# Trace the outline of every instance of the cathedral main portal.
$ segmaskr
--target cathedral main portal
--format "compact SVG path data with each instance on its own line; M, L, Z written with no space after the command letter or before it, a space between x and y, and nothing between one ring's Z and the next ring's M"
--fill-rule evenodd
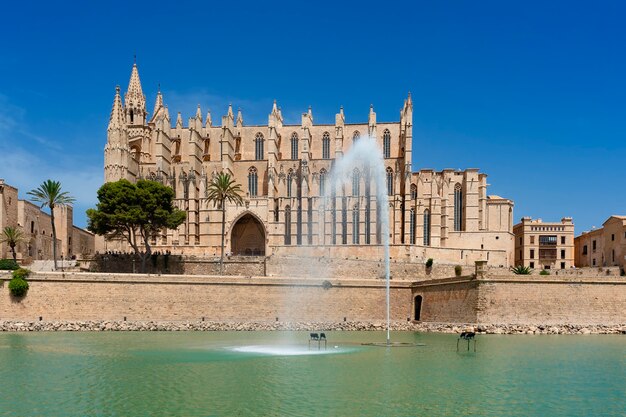
M232 229L231 238L231 250L233 255L244 256L265 256L265 233L264 228L260 221L250 214L244 214L236 223Z

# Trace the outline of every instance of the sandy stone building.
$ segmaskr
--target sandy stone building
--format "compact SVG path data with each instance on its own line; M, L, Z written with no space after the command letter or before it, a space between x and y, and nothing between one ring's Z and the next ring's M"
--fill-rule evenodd
M221 215L205 199L208 183L213 175L223 171L232 175L245 191L245 204L239 207L227 206L226 249L236 255L300 254L302 247L338 246L354 248L350 252L365 258L377 251L363 249L381 244L380 205L367 170L354 169L352 185L328 194L329 178L334 162L342 158L356 141L369 136L375 140L384 158L387 201L389 212L391 244L405 249L406 255L414 258L433 257L436 261L469 264L482 258L492 264L509 266L513 261L512 200L487 195L487 176L477 169L436 171L426 168L414 173L411 166L413 147L413 107L411 95L406 99L397 122L378 122L372 105L365 123L347 122L342 107L336 115L334 124L315 124L311 108L301 116L300 125L284 124L281 108L274 102L265 125L246 125L241 109L235 114L231 105L218 125L209 111L204 115L199 105L195 115L184 124L181 113L172 121L162 93L157 91L153 112L149 116L136 63L123 99L120 87L116 89L107 135L104 169L105 181L151 179L173 187L176 195L176 205L187 212L187 220L177 229L153 238L154 249L203 256L214 256L220 251ZM125 249L120 242L107 242L108 249Z
M25 238L24 242L20 243L16 249L18 260L27 263L33 260L48 260L53 258L53 243L50 216L33 203L18 198L18 189L6 183L0 178L0 231L8 226L21 228ZM93 234L73 225L73 211L71 207L55 207L55 225L57 233L57 248L58 256L68 258L76 257L80 258L94 254L95 249L95 239ZM0 258L12 258L11 249L5 244L0 244Z
M574 267L574 225L571 217L565 217L559 222L544 222L540 219L533 220L529 217L523 217L520 222L513 227L513 232L515 236L515 265L520 265L538 269L565 269Z
M576 258L575 262L577 267L596 267L619 266L623 272L626 268L626 216L621 216L613 215L606 220L601 228L586 232L575 238L575 250Z

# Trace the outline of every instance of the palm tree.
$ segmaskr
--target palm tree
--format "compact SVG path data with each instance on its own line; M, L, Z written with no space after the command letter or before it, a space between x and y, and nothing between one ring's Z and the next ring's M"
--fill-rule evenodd
M222 211L222 230L221 245L220 268L220 273L223 273L224 248L225 230L225 203L228 202L238 205L243 204L241 185L232 180L230 174L222 172L213 177L208 185L207 194L207 201L212 202L214 207L216 207Z
M66 206L71 204L76 200L67 193L69 192L61 191L61 183L57 181L53 181L49 179L41 183L40 187L30 191L27 194L31 196L31 200L40 204L42 208L48 206L50 209L53 243L53 247L54 269L57 270L57 252L56 241L57 243L54 213L54 208L58 206Z
M16 256L16 252L15 247L16 249L17 244L24 240L24 235L20 228L8 226L3 229L1 237L0 238L0 243L6 243L11 249L13 260L17 262Z

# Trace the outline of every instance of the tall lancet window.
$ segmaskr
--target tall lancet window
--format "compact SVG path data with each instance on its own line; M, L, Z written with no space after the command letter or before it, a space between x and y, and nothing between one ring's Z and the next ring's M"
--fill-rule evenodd
M324 132L322 142L322 159L330 159L330 135L328 132Z
M258 193L258 180L257 169L254 167L249 168L248 183L249 193L250 197L257 197Z
M326 188L326 176L327 174L325 169L321 169L319 175L319 192L321 197L325 196Z
M255 139L255 160L263 160L264 158L264 139L263 134L259 132L259 133L256 134Z
M431 219L430 210L426 209L424 212L423 217L423 227L424 231L423 238L423 242L424 246L430 246L431 226Z
M294 175L293 171L291 170L289 170L289 171L286 178L286 185L287 197L292 197L292 186Z
M463 194L461 184L457 183L454 188L454 231L463 231L463 223L462 219L463 211Z
M291 210L290 206L286 206L285 209L285 226L284 241L285 245L291 245Z
M417 187L415 184L411 184L410 189L410 197L412 201L415 201L417 198Z
M415 244L415 209L411 207L409 215L409 240L410 244Z
M352 183L352 194L355 198L360 196L360 173L357 167L353 170Z
M355 205L352 212L352 243L355 244L359 244L359 236L360 216L359 209L358 205Z
M390 166L386 170L386 174L387 192L388 196L393 196L394 192L393 187L394 184L393 171Z
M391 137L389 129L385 129L383 135L383 150L384 158L390 158L390 151L391 151L390 147L390 143Z
M293 132L291 136L291 159L294 160L300 159L298 157L298 136L296 132Z
M359 131L355 131L353 134L353 143L356 143L360 138L360 133Z

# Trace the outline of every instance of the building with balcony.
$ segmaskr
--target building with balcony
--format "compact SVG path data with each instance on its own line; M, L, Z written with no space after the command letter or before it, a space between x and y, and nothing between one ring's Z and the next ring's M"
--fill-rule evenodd
M532 268L545 270L570 268L574 266L574 225L571 217L562 218L560 222L544 222L540 219L534 220L530 217L522 217L521 222L512 227L515 238L515 265L520 265Z

